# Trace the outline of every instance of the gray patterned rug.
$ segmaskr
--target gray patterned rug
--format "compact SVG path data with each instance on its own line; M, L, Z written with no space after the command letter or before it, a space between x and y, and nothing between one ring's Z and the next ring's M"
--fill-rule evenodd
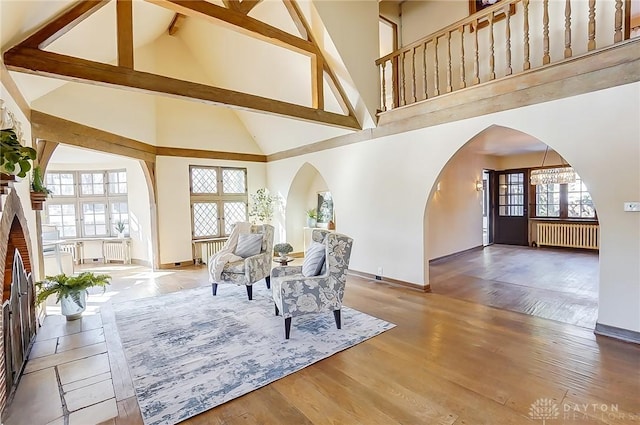
M117 324L145 425L174 424L261 387L394 327L395 325L346 307L342 308L342 330L337 330L332 313L302 316L293 319L290 340L285 340L283 318L275 316L273 303L263 281L254 286L254 301L248 301L245 288L232 285L219 286L217 297L212 297L210 287L196 288L166 295L112 304Z

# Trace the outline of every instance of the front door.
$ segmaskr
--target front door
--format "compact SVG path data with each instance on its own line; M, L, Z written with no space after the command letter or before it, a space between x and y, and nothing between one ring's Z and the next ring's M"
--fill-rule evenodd
M498 244L528 245L528 212L527 208L528 202L527 190L528 184L528 174L526 170L507 170L495 172L495 197L495 204L497 207L495 210L495 221L494 242Z

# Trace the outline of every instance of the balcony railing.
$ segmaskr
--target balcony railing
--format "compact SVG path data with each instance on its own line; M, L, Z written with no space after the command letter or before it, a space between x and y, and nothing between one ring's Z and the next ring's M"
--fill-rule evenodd
M555 63L618 43L630 37L631 0L503 0L430 35L397 50L377 60L380 71L381 93L381 112L429 99L439 95Z

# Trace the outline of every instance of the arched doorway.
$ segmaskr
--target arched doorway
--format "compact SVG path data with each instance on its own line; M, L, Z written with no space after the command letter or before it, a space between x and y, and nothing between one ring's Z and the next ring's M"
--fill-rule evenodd
M317 197L319 192L325 192L329 191L328 185L317 169L307 161L299 169L292 181L287 197L285 216L286 238L293 247L295 252L304 252L306 218L307 216L306 211L317 207Z
M490 126L473 137L455 153L441 170L425 210L425 241L430 287L433 292L465 300L592 328L596 325L598 309L599 266L597 246L599 227L587 183L579 179L572 184L533 185L529 183L530 170L541 167L544 158L544 167L566 165L562 157L542 142L524 133L506 127ZM483 236L483 220L489 220L498 244L485 247ZM488 194L484 192L483 174L488 169L491 176ZM551 240L540 230L558 232L558 240ZM517 231L521 236L511 239L505 238L504 233ZM540 250L529 246L543 244L550 246ZM581 247L580 251L567 248Z
M122 220L126 225L125 232L130 241L130 252L125 256L145 265L158 266L155 208L154 172L152 163L117 155L61 144L46 142L40 142L50 147L46 149L46 172L70 179L66 183L59 179L61 187L66 184L74 187L63 197L52 196L45 204L41 217L42 225L55 226L61 238L68 239L106 237L115 237L114 223ZM100 225L93 221L95 225L92 229L85 229L81 218L84 213L83 209L101 205L104 209L105 223ZM79 260L93 261L102 257L102 245L98 243L87 243L83 242ZM67 210L73 209L71 218L66 218L64 210L61 217L55 216L56 212L52 211L56 206L66 206ZM87 183L84 179L100 178L100 180ZM85 234L85 230L98 233ZM117 182L110 181L113 175ZM86 185L88 192L83 192ZM97 191L94 195L94 187Z
M22 205L15 189L12 189L3 207L0 223L0 270L3 270L3 282L2 301L0 319L0 411L4 409L8 397L18 380L19 376L26 361L27 352L36 331L35 292L32 275L31 247L26 218L22 209Z

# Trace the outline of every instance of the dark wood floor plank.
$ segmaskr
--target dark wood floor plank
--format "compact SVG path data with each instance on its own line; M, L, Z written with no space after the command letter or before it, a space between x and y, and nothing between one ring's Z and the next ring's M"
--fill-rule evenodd
M469 251L459 255L431 262L429 269L430 283L432 292L460 299L577 325L593 329L597 318L599 267L597 251L526 247L503 245L492 245L480 250Z

